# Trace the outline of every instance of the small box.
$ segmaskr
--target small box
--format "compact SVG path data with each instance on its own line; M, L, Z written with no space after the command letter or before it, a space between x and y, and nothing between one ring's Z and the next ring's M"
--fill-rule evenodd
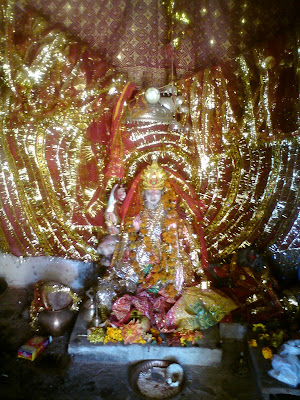
M19 348L18 353L18 358L22 358L27 359L33 361L45 348L52 340L52 338L50 335L48 338L37 336L30 339L23 345Z

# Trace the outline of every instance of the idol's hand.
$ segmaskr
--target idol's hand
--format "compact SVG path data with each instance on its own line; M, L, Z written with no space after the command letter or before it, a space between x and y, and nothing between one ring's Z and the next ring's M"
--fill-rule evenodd
M141 224L141 219L140 215L138 215L134 218L133 222L133 226L136 232L138 232L140 230Z
M108 231L110 235L117 235L119 232L119 228L115 226L112 226L108 228Z
M106 212L105 215L106 223L109 224L115 224L117 223L117 219L116 215L112 212Z
M123 261L129 261L130 257L130 253L129 249L126 249L124 253Z

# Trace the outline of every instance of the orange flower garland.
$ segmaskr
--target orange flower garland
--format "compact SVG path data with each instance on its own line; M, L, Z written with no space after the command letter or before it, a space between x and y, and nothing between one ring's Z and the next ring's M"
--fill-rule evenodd
M163 209L162 216L159 221L162 225L161 259L154 254L153 247L146 224L146 220L142 219L140 229L138 233L134 230L133 223L134 217L127 218L125 222L125 230L129 233L130 249L130 256L131 262L135 271L140 277L140 283L146 283L149 289L152 288L159 290L163 287L165 291L169 296L174 297L178 294L173 284L175 277L176 266L178 253L177 255L178 245L177 228L179 221L175 208L177 199L175 193L170 184L166 181L164 192L161 201ZM139 246L143 246L146 252L151 254L148 269L142 271L136 259L136 250ZM144 211L144 207L141 208L141 215Z

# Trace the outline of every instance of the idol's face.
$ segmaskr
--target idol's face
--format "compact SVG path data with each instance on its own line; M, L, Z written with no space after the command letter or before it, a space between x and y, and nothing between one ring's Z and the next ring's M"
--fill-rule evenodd
M125 200L126 196L126 189L121 187L117 189L117 196L116 196L119 201L122 202Z
M156 209L161 199L162 194L162 190L145 190L144 192L145 204L147 208L151 210Z
M98 249L98 253L103 255L105 256L109 256L113 254L116 246L116 241L108 237L109 238L104 239L102 243L100 244Z

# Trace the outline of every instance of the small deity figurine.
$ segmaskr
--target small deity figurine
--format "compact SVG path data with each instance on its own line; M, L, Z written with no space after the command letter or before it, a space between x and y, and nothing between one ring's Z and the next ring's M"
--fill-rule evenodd
M109 267L111 263L112 258L118 239L117 235L107 235L98 246L97 251L100 256L100 261L101 265L105 267Z
M170 332L176 330L189 331L208 328L219 321L237 306L231 299L210 288L199 258L200 248L190 225L179 210L179 197L168 180L167 173L155 161L144 170L141 176L141 184L137 191L136 196L142 191L141 201L132 203L141 205L139 212L135 214L128 212L123 222L115 252L110 267L110 279L118 279L121 285L128 288L125 295L118 298L112 306L112 313L110 317L113 323L120 324L128 322L130 310L135 310L148 317L153 327L164 332Z
M120 208L126 197L126 189L121 183L115 185L112 190L109 198L107 207L105 211L105 219L108 231L110 235L117 235L120 230Z

